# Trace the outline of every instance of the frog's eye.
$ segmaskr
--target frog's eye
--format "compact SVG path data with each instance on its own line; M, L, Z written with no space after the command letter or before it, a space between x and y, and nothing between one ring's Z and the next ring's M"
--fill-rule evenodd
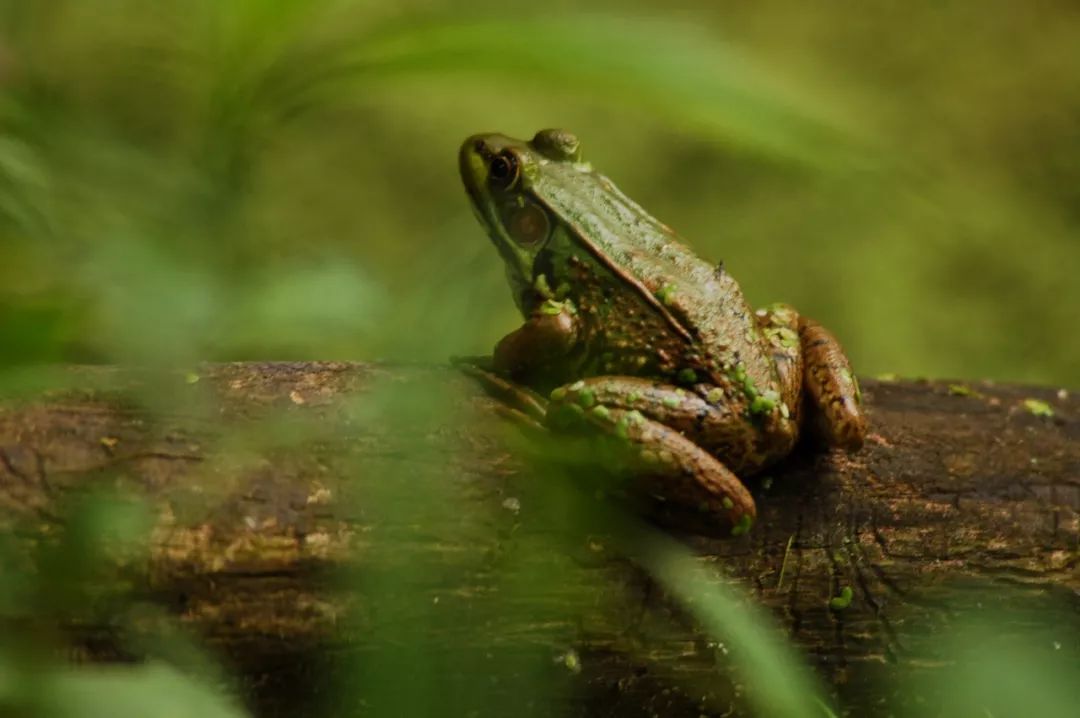
M522 207L514 209L507 223L507 231L515 241L526 247L532 247L544 241L548 236L550 228L550 222L546 212L534 204L526 202Z
M513 153L506 151L492 158L489 167L489 177L491 182L495 185L503 189L508 189L516 182L519 172L519 164L517 158Z

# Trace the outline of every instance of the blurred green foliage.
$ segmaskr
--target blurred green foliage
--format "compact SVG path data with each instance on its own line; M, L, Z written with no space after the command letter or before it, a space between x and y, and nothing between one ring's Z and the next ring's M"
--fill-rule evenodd
M206 358L388 358L440 362L450 353L483 353L516 322L496 256L467 210L453 156L462 137L489 128L527 136L544 125L574 128L593 162L708 257L725 260L755 303L786 300L836 329L861 372L1078 383L1080 338L1068 331L1080 302L1080 231L1079 18L1067 2L948 4L933 2L805 5L789 0L750 4L594 2L587 14L574 3L347 2L343 0L100 0L0 1L0 364L7 367L57 360L180 364Z
M205 359L381 359L443 363L449 354L482 354L517 322L498 260L469 211L456 174L456 146L468 134L490 129L524 137L547 125L573 128L594 164L707 256L725 262L754 302L788 301L837 331L859 371L1080 384L1080 335L1069 331L1080 305L1080 82L1080 16L1067 0L1038 3L841 2L645 2L547 3L321 0L0 0L0 390L10 392L58 380L39 371L61 362L131 363L181 370ZM0 713L22 715L154 715L168 695L168 715L233 716L238 709L205 686L222 682L184 638L170 638L150 651L204 679L194 682L164 665L74 672L37 655L36 637L8 636L0 649ZM752 684L763 676L785 690L751 689L762 715L828 715L817 686L769 629L660 536L640 545L652 574L689 605L704 626L731 641ZM60 543L42 547L39 575L2 563L4 615L48 615L73 603L131 612L122 589L86 597L115 542L134 546L145 521L125 502L83 505ZM484 696L469 680L498 673L489 657L426 653L424 622L387 620L382 638L401 648L355 666L356 688L375 688L371 715L454 713ZM506 592L483 609L535 611L538 588L591 594L596 588L560 585L560 554L545 536L524 536L517 551L555 559L539 568L510 556L482 570L505 571ZM415 495L416 477L388 477L374 511L413 515L430 532L484 531L483 521L447 509L450 497ZM482 569L463 563L353 576L371 604L393 616L403 600L420 611L441 571ZM527 652L498 656L539 712L558 703L563 680L578 659ZM438 421L430 395L370 402L357 422ZM1024 663L1024 647L1002 651L1013 660L963 676L955 716L996 698L985 682ZM1041 676L1037 715L1054 715L1067 680L1032 658L1019 676ZM551 495L538 502L571 528L586 526L573 500ZM272 445L291 429L270 422L259 445ZM372 550L391 552L409 537L388 535Z

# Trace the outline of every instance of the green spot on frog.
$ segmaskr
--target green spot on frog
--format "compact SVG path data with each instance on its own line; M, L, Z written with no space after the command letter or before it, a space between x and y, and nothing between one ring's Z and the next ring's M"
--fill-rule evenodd
M670 306L674 303L676 290L676 286L673 284L666 284L656 291L655 296L660 302L666 306Z
M1036 416L1050 418L1055 415L1053 408L1047 402L1033 398L1028 398L1023 401L1024 408L1030 413Z
M771 323L790 324L794 321L793 310L788 306L782 303L773 303L765 307L763 311L769 315Z
M749 514L743 514L736 525L731 530L731 536L740 536L746 534L752 526L753 520Z
M550 288L546 274L538 274L533 282L533 286L537 293L546 298L550 299L554 297L554 294Z
M550 400L557 402L562 401L566 397L567 391L567 387L558 387L551 391L549 396Z
M646 419L638 410L631 410L624 415L631 425L640 425L645 423Z
M663 398L662 402L665 407L672 409L678 408L682 403L680 398L676 396L668 395Z
M632 404L636 403L641 400L642 396L638 391L634 390L629 393L626 398L627 403Z
M799 347L799 339L796 332L787 327L772 327L764 330L764 334L772 341L785 348L792 349Z
M767 413L776 407L779 396L775 391L768 391L763 394L755 396L752 400L750 406L750 412L755 415Z
M730 497L725 496L722 500L722 505L724 509L729 510L734 507L734 503Z
M688 384L693 384L697 382L697 375L695 370L690 368L683 368L678 374L678 379L681 383Z
M563 304L552 299L546 299L540 308L540 313L551 316L556 316L562 313L563 309Z
M849 607L853 599L853 589L849 586L843 586L839 596L832 597L829 602L829 607L833 610L840 611Z
M724 391L718 387L710 389L706 396L706 400L710 403L715 404L719 404L725 397Z
M852 386L853 394L856 403L861 403L861 390L859 386L858 381L850 369L845 367L839 371L840 376L848 383Z
M587 409L593 406L596 401L594 392L590 389L582 389L577 392L577 402L583 409Z
M610 412L608 408L602 405L597 405L590 410L590 414L595 417L604 420L608 420L610 417Z

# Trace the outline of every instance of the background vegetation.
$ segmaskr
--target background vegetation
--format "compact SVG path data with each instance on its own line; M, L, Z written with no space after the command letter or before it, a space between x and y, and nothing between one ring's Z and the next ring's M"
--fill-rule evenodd
M498 2L294 0L0 0L0 388L11 393L49 380L39 372L61 362L134 363L184 369L201 360L300 358L442 362L451 354L481 354L517 322L498 260L470 213L456 175L455 152L465 135L489 129L525 137L544 126L568 126L581 136L587 157L653 213L678 229L705 256L724 261L755 303L786 300L836 330L860 372L1027 381L1074 387L1080 384L1080 334L1073 330L1080 300L1080 53L1080 13L1072 2L913 2L819 3L596 2ZM18 641L0 652L0 699L53 714L84 715L99 694L130 701L135 716L164 691L206 717L204 688L168 670L100 677L34 671ZM5 611L40 611L37 595L55 595L47 571L4 604ZM685 596L696 590L687 569L658 549L655 571ZM93 505L79 529L95 537L116 523L114 510ZM743 625L716 596L707 626ZM71 540L60 566L85 564L88 540ZM794 691L792 715L817 707L808 688ZM17 675L50 689L10 693ZM120 521L137 545L139 521Z
M1073 3L861 3L857 14L845 3L650 3L550 3L350 2L334 0L3 1L2 7L0 139L0 358L7 367L47 360L110 362L293 357L443 361L449 353L484 353L516 320L497 259L466 206L453 159L462 137L490 128L525 137L544 125L574 128L594 164L711 258L724 259L755 303L787 300L837 330L861 372L1078 384L1080 337L1070 330L1080 303L1080 164L1075 161L1080 143L1080 18Z

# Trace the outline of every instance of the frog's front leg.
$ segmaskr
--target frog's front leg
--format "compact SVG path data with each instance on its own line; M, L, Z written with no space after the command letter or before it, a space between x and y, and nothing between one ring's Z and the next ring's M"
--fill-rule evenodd
M521 424L536 427L541 426L546 413L547 401L527 386L532 385L552 385L563 379L551 379L557 368L565 366L567 356L576 344L578 333L576 314L569 304L551 301L541 304L520 327L504 337L496 346L492 357L458 357L453 361L463 371L479 381L487 393L500 401L501 413Z
M583 425L617 440L619 468L656 481L654 493L671 502L728 517L736 535L748 531L756 514L755 503L748 489L733 471L697 442L704 438L725 444L723 454L747 460L754 452L754 432L746 430L743 418L732 413L721 403L712 403L699 393L637 377L621 376L599 376L578 381L552 391L546 424L558 431L580 431Z

